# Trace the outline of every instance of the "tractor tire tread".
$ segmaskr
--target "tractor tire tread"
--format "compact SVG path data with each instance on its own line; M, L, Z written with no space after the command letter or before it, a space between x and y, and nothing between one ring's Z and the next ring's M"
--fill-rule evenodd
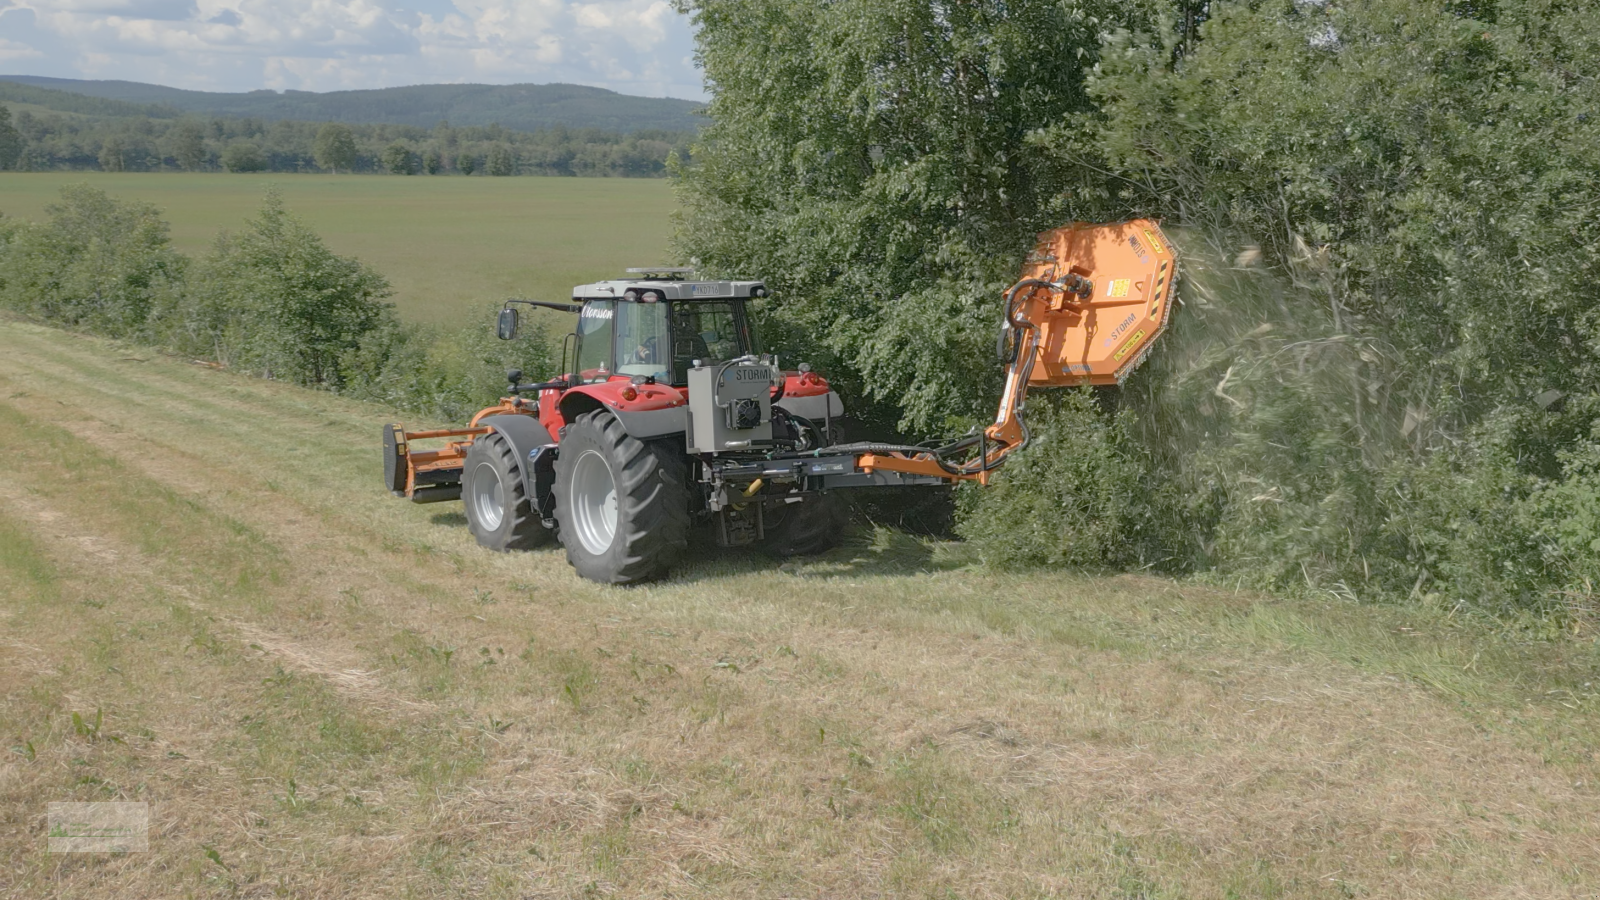
M552 535L528 496L515 453L508 441L498 433L492 431L475 440L468 450L463 472L469 479L477 468L477 460L487 457L499 472L510 472L513 476L507 493L509 509L504 512L510 525L495 532L485 532L471 510L470 485L463 483L463 496L469 528L480 545L495 551L533 550L547 543Z
M610 453L618 496L620 530L625 522L628 527L617 536L625 543L619 554L615 549L606 558L589 555L572 529L561 529L559 533L570 563L587 579L616 584L630 584L660 578L687 548L690 523L687 458L666 440L640 440L629 435L615 416L604 410L597 410L580 416L569 428L585 432ZM567 453L558 453L556 464L556 503L558 519L568 502L569 468L574 462Z

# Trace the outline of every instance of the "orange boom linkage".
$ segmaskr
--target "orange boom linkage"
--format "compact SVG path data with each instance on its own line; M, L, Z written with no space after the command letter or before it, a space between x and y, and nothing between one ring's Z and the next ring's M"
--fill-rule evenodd
M867 472L894 472L985 483L1008 455L1026 445L1030 437L1021 413L1029 388L1120 384L1144 359L1156 338L1165 330L1170 313L1176 262L1172 247L1154 220L1136 220L1113 224L1074 224L1042 234L1021 278L1007 291L999 345L1001 360L1007 366L1006 383L995 422L979 434L935 451L863 453L857 464ZM965 462L954 463L947 457L977 449Z

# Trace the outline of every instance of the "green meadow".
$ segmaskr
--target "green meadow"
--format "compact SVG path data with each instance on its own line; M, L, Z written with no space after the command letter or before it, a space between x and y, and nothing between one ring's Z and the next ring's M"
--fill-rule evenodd
M617 274L626 266L664 263L674 197L666 180L532 177L497 178L143 173L53 172L49 173L0 173L0 214L27 219L40 219L63 185L85 181L119 198L149 201L164 210L176 247L191 256L204 253L219 231L235 228L256 211L268 186L276 186L291 210L314 228L335 252L360 258L389 277L400 313L413 321L451 323L463 309L474 311L509 296L561 300L577 284Z

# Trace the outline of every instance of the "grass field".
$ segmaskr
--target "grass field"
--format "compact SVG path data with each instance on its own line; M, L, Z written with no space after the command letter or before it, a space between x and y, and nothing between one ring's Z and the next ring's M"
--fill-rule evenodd
M577 581L557 550L498 556L475 547L455 505L412 506L382 491L376 435L385 410L37 327L0 321L0 449L9 465L0 493L0 894L9 897L1020 897L1105 898L1594 897L1600 890L1600 721L1593 636L1528 645L1424 613L1273 599L1148 578L995 573L963 565L959 549L868 531L828 557L780 566L756 556L700 557L667 583L623 590ZM45 853L47 802L116 799L151 803L150 851L114 856Z
M474 314L508 296L564 300L573 285L620 274L623 267L663 263L674 202L669 183L660 179L416 177L143 173L6 173L0 173L0 214L29 219L39 219L65 183L87 182L121 198L148 200L164 210L177 248L191 255L204 254L220 229L234 229L257 210L268 184L277 186L290 209L316 229L335 252L359 257L389 278L397 292L393 299L403 316L416 321L455 323L464 309Z

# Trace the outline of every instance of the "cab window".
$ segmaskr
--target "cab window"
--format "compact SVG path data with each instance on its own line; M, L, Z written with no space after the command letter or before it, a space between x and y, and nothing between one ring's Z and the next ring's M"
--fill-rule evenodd
M714 361L727 361L751 352L750 343L741 308L734 303L722 301L690 301L674 303L673 316L674 333L673 352L674 364L678 372L685 373L693 367L693 360Z
M631 376L650 376L663 383L670 383L672 379L670 364L669 305L662 302L622 302L617 305L615 328L615 345L616 373Z
M577 375L582 382L587 383L607 380L614 370L612 359L615 307L615 301L587 301L580 313L578 326Z

